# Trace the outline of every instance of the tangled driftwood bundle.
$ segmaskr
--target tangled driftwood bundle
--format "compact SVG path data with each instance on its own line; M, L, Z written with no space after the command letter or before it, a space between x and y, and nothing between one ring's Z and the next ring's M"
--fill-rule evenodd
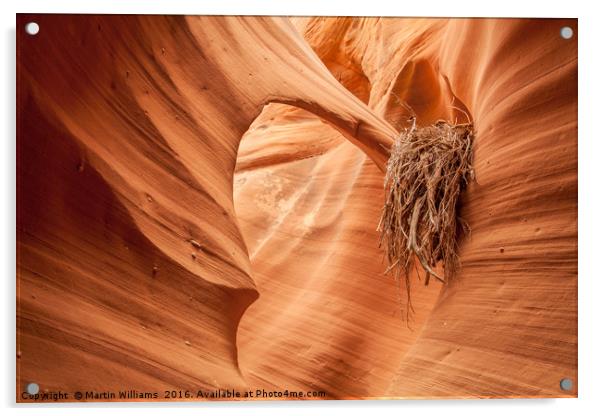
M462 190L475 175L472 167L473 137L471 124L452 125L442 121L428 127L417 127L414 118L411 126L402 132L391 150L385 181L385 203L378 229L381 233L380 246L384 247L388 263L387 272L392 272L398 284L403 274L407 291L407 314L411 311L410 292L410 270L417 258L426 275L424 284L428 285L431 276L445 283L454 275L458 263L457 250L457 235L460 230L468 231L468 225L457 216L457 202ZM444 272L443 277L435 269L442 264Z

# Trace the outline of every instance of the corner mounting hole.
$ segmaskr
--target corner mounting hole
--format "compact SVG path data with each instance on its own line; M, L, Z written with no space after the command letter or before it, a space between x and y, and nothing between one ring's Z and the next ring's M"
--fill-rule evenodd
M38 393L40 389L38 384L36 383L29 383L26 387L26 389L27 393L33 395L38 394Z
M568 391L572 390L573 386L573 383L571 379L569 378L563 378L560 382L560 388L564 391Z
M567 26L561 28L560 33L561 37L565 39L571 39L573 36L573 30L571 27Z
M35 22L30 22L25 25L25 30L27 34L32 35L32 36L37 34L39 31L39 25Z

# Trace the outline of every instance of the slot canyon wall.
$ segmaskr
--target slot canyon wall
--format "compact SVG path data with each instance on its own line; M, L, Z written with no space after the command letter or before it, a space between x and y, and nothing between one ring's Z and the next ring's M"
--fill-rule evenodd
M17 15L17 28L34 19L42 30L34 37L17 30L17 401L26 383L36 381L43 391L205 389L323 390L328 398L576 396L558 389L560 378L577 378L577 40L559 37L561 26L577 27L575 20L335 18ZM460 240L461 271L446 287L433 281L427 288L413 275L412 322L401 319L406 294L387 276L376 229L383 202L383 172L390 146L412 108L420 124L472 118L476 129L475 167L477 180L464 193L460 212L473 229L470 237Z

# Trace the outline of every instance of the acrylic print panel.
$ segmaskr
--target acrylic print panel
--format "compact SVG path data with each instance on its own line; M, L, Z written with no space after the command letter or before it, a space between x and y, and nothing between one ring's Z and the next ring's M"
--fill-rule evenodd
M156 401L568 397L577 396L577 23L575 19L490 19L83 15L17 15L17 23L17 401Z

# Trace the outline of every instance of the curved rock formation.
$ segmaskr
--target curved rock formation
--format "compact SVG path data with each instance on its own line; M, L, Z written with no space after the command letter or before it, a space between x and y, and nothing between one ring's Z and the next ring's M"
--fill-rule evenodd
M558 37L560 27L577 21L368 19L229 17L18 15L18 28L34 19L42 29L35 37L18 30L17 395L30 380L47 390L74 390L256 388L325 390L329 398L576 395L558 390L560 377L576 378L576 57L576 41ZM414 321L407 325L400 317L400 297L406 296L384 272L375 230L382 203L382 174L389 147L411 108L425 125L438 119L473 118L477 131L475 162L477 181L466 193L461 210L474 232L461 246L462 271L450 286L413 284Z
M140 388L227 387L245 386L238 369L236 336L239 317L257 296L247 252L237 226L232 203L232 180L239 140L267 101L285 102L317 113L374 158L382 166L395 131L337 83L286 18L102 16L21 15L18 25L34 20L43 28L37 37L19 33L18 233L19 301L18 316L19 380L34 380L49 389L107 389L130 385ZM78 370L99 367L92 380ZM65 357L61 363L52 357Z

